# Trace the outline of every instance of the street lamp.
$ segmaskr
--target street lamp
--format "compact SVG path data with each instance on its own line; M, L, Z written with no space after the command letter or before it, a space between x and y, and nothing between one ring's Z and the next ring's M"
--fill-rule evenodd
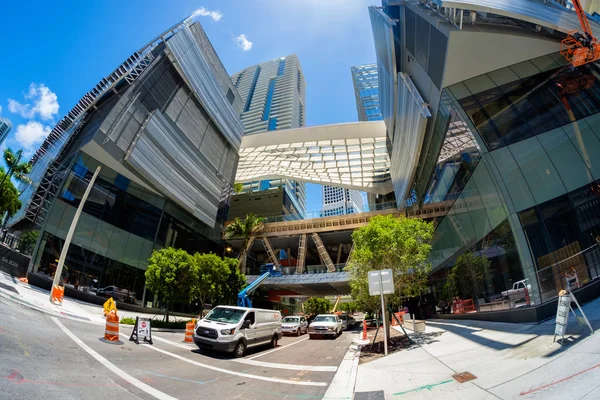
M53 300L53 295L55 288L58 288L64 264L70 244L83 208L96 179L102 167L98 166L95 171L94 174L89 182L85 192L76 211L68 232L59 258L55 273L50 295L50 303L56 304ZM62 299L59 303L62 305Z

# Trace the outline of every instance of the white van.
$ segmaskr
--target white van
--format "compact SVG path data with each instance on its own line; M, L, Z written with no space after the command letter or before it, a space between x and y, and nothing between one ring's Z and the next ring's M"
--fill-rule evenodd
M201 349L206 348L220 351L233 352L234 357L243 357L247 348L270 343L272 347L276 347L278 341L282 336L281 323L282 319L280 311L232 306L216 306L205 318L198 321L193 334L194 343Z

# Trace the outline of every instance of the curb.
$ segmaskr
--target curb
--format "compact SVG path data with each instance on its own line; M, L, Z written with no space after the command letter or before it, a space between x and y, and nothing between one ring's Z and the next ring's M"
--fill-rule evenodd
M357 377L358 367L362 345L355 341L351 343L349 348L338 368L336 373L329 386L327 391L321 400L351 400L353 397L355 385Z

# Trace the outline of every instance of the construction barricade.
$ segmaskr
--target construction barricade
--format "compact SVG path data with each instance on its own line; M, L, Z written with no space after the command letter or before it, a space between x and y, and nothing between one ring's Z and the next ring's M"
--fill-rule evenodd
M51 292L51 302L56 305L62 306L62 305L64 298L64 287L58 285L54 285Z
M452 308L452 313L455 314L461 314L465 313L465 312L462 300L461 300L457 297L453 299Z
M100 338L100 340L106 343L113 344L123 344L123 342L119 340L119 318L116 311L112 311L107 314L106 318L105 333L103 338Z
M465 313L468 312L475 312L476 310L473 299L465 299L467 300L462 300L463 309Z
M196 319L192 319L192 320L186 323L186 327L185 334L184 342L191 343L193 343L193 334L196 323Z
M396 318L392 317L392 321L391 325L393 326L397 326L399 325L398 320L401 324L405 323L403 321L403 315L407 313L405 311L401 311L393 314L397 317Z

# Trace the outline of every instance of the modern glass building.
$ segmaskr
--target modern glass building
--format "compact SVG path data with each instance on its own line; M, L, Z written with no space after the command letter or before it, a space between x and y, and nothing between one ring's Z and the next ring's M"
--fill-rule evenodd
M89 181L97 166L102 168L86 202L68 253L63 277L69 288L93 294L96 289L113 285L133 292L134 301L145 305L154 299L145 293L144 274L152 249L170 246L192 252L222 252L220 245L220 229L227 198L231 194L243 130L239 117L242 101L200 25L187 19L164 32L130 57L110 75L102 79L57 125L33 157L32 184L22 188L23 209L8 222L15 229L40 228L40 239L32 258L31 272L34 278L50 281L71 222Z
M437 222L430 259L433 267L432 292L437 301L448 300L446 276L460 255L470 252L488 259L492 265L485 274L461 283L460 294L474 298L477 311L497 311L542 305L554 300L561 289L567 288L567 279L596 292L600 267L600 129L600 67L592 63L573 70L559 52L560 43L569 31L580 29L577 16L558 5L532 1L511 2L469 1L461 3L463 9L447 8L445 1L426 2L408 1L401 4L384 0L381 7L370 7L370 14L376 47L382 113L387 127L392 179L399 203L413 194L420 203L441 203L451 210ZM595 35L600 34L600 24L590 22ZM394 178L400 173L413 178L407 181ZM544 313L535 311L541 319Z
M377 64L367 64L358 66L351 67L351 71L353 82L359 121L368 121L383 120L379 104L379 91L377 69Z
M4 141L10 132L12 125L9 119L1 117L0 118L0 145Z
M323 186L323 206L321 212L322 217L351 214L364 212L363 198L359 191L329 186Z
M241 118L246 135L254 134L269 131L305 127L305 81L297 55L290 55L247 68L235 74L231 78L241 96L243 104ZM293 204L293 208L301 215L306 211L306 192L305 183L298 181L286 179L271 179L244 183L244 193L268 190L283 187Z

